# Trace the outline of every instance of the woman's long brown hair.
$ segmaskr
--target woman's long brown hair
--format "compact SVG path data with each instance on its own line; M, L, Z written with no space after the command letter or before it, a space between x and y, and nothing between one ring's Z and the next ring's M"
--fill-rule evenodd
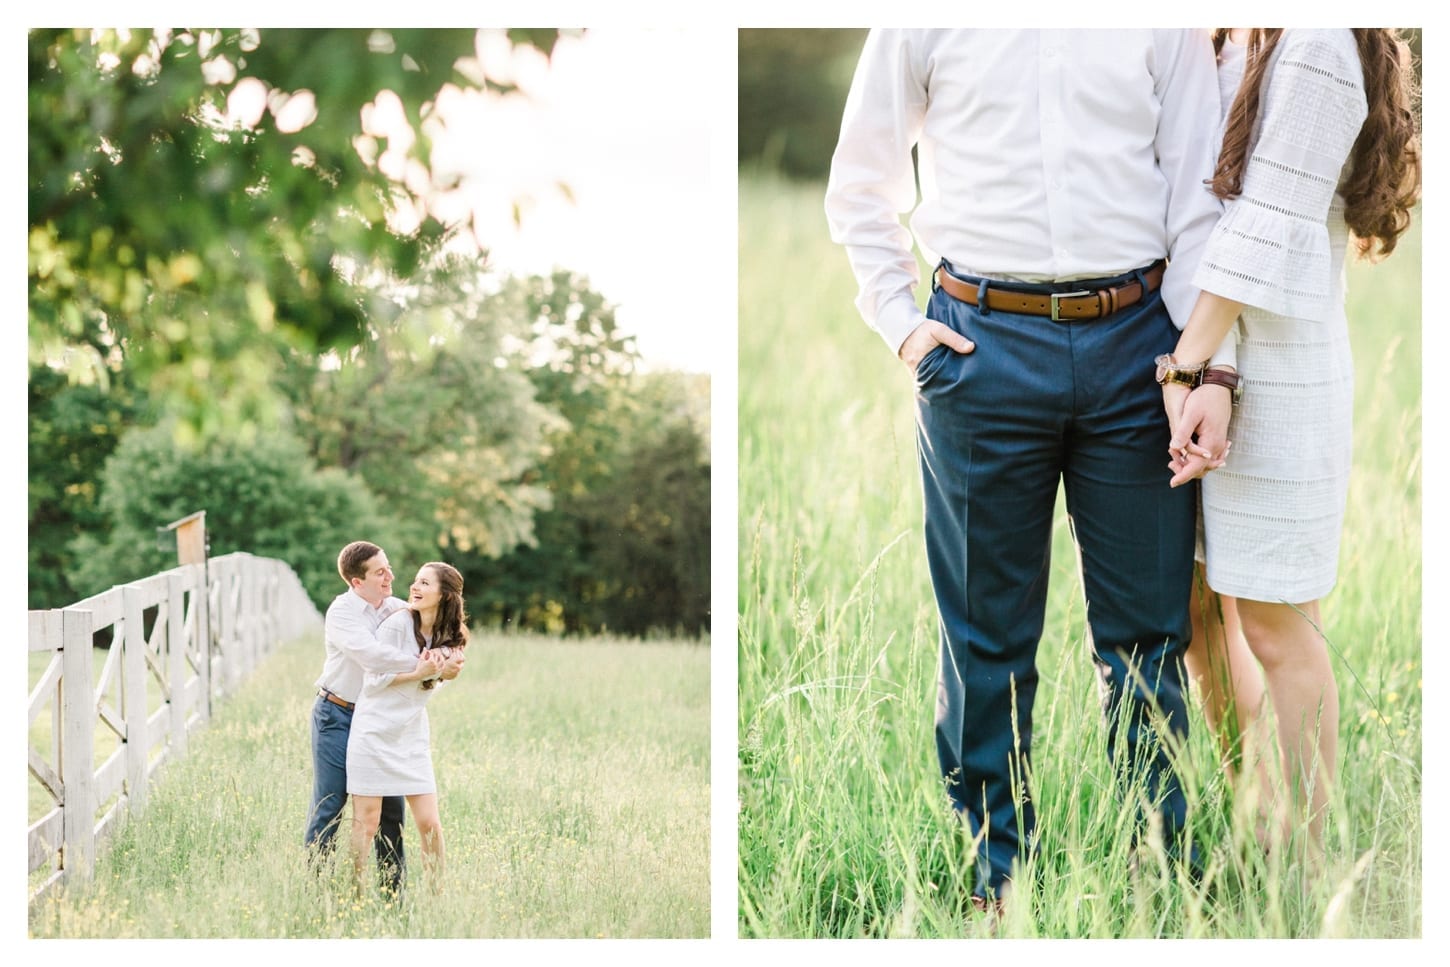
M462 648L468 643L469 633L466 623L468 619L462 595L463 581L461 574L450 565L440 562L431 562L422 566L434 570L440 589L440 599L433 623L431 643L425 638L421 629L421 618L419 612L412 611L412 621L415 640L421 653L426 648ZM423 688L434 688L437 679L428 679L421 683Z
M1345 201L1345 217L1360 257L1381 258L1390 254L1410 222L1410 211L1420 198L1421 160L1418 128L1412 106L1416 95L1409 47L1393 28L1353 28L1361 62L1368 112L1350 155L1350 174L1340 189ZM1222 149L1214 176L1208 183L1218 197L1226 199L1240 195L1254 123L1258 113L1264 73L1283 32L1283 28L1254 28L1247 45L1245 74L1229 113ZM1214 50L1220 50L1228 32L1224 27L1214 31Z

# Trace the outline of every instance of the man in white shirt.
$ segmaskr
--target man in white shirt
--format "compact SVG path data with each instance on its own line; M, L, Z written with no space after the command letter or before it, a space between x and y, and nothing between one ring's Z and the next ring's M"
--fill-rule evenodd
M391 595L394 574L383 549L369 542L356 540L343 548L338 557L338 571L350 589L337 596L327 610L325 621L325 661L316 685L319 693L312 712L312 742L314 769L314 787L304 844L320 853L330 853L347 795L346 750L354 707L362 690L364 673L406 673L418 666L417 657L400 657L378 643L377 632L383 621L406 603ZM404 880L403 825L404 797L383 797L382 816L375 845L383 887L395 895L400 894ZM461 649L443 667L442 678L456 679L464 659Z
M1144 782L1173 852L1185 825L1186 801L1158 735L1186 735L1187 713L1181 660L1190 635L1188 608L1194 541L1196 488L1169 486L1167 421L1153 360L1172 350L1197 294L1189 279L1221 206L1202 184L1212 170L1218 99L1213 52L1205 31L1105 30L873 30L866 41L846 105L825 204L833 239L845 246L860 288L856 306L915 376L928 560L940 617L940 665L935 742L950 801L979 845L972 903L1000 911L1015 865L1033 850L1035 812L1025 788L1056 490L1062 479L1081 557L1094 659L1101 673L1111 748L1124 778ZM927 312L918 309L913 233L927 263L936 266ZM1232 363L1228 341L1213 361Z

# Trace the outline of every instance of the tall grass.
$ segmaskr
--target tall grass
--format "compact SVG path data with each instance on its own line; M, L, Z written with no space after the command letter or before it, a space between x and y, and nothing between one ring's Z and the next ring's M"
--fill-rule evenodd
M320 878L308 874L301 840L311 785L308 721L321 648L317 640L294 643L270 658L155 785L144 816L130 821L100 853L93 878L40 903L30 916L31 936L71 938L250 938L703 937L709 933L709 727L708 648L685 644L641 644L615 640L576 642L476 635L464 674L432 700L429 711L448 863L441 895L426 889L415 825L405 825L410 884L400 904L370 894L356 900L345 862Z
M949 818L932 747L937 625L922 551L911 377L854 311L855 286L842 251L827 239L819 188L748 175L740 181L739 492L739 931L746 937L952 937L982 935L986 925L961 911L971 877L970 852ZM1134 882L1124 873L1133 826L1109 773L1073 548L1059 502L1046 633L1037 657L1042 676L1035 716L1034 785L1040 843L1029 902L1015 905L1000 934L1018 937L1406 937L1420 934L1421 647L1419 230L1382 266L1350 269L1351 315L1358 372L1354 471L1338 587L1324 602L1325 631L1333 648L1342 701L1339 774L1325 870L1316 876L1283 859L1263 859L1231 820L1232 800L1197 710L1184 764L1196 835L1208 851L1212 893L1183 882L1150 861Z

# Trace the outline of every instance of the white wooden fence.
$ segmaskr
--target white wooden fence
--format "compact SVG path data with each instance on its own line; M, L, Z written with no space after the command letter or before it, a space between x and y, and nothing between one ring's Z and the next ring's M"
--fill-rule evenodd
M144 809L148 781L167 761L185 755L188 737L211 717L215 701L233 691L276 644L321 631L322 618L289 565L277 560L236 553L181 567L96 595L59 610L29 611L29 652L50 653L50 661L29 696L29 772L54 802L52 808L29 825L28 846L32 902L69 877L89 877L98 843L122 817ZM111 629L111 641L96 681L93 675L96 633ZM49 735L39 718L49 713Z

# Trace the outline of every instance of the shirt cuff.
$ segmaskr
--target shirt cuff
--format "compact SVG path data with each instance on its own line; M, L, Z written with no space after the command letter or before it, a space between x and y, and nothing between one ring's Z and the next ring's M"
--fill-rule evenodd
M899 355L900 348L908 336L927 319L910 294L903 293L882 305L877 317L875 327L895 355Z
M1236 321L1230 328L1219 347L1210 358L1208 362L1208 366L1230 366L1237 370L1237 357L1238 325Z

